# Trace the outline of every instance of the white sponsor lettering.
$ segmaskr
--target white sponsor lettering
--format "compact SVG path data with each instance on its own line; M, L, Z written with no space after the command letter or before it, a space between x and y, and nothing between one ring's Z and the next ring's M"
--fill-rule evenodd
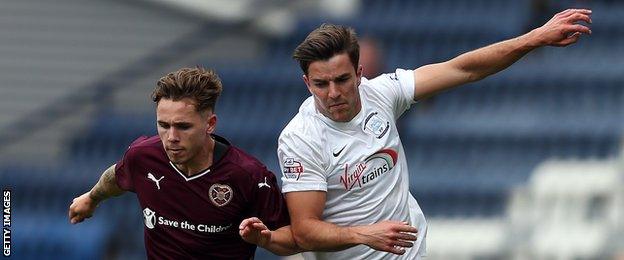
M168 226L175 227L179 227L179 223L177 221L169 220L165 219L165 218L161 216L159 217L158 218L158 224Z
M155 228L155 225L159 225L164 226L189 230L202 232L209 233L217 233L222 232L229 229L233 224L223 225L199 224L192 224L185 220L181 221L168 219L162 216L156 217L157 213L146 207L144 210L145 223L148 228L151 229Z

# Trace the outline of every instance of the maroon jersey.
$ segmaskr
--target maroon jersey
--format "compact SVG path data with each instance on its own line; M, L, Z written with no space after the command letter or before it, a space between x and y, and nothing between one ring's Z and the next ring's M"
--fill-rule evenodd
M289 221L286 206L275 177L261 162L217 136L213 136L218 141L215 147L215 161L211 167L191 177L184 175L168 158L158 136L139 138L132 143L121 160L117 164L115 170L117 183L122 189L135 192L138 198L144 218L144 235L146 251L149 259L252 259L256 246L243 241L239 235L238 226L243 219L254 216L258 217L272 230L287 225Z

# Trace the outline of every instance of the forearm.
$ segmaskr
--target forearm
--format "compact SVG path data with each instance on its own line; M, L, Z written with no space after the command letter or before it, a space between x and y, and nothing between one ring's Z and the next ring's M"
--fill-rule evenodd
M301 221L295 230L293 236L298 246L307 251L337 251L346 249L360 244L364 244L361 234L358 231L360 227L341 227L324 221L311 219Z
M543 45L536 36L535 38L532 31L521 36L511 39L493 44L476 50L465 53L449 61L460 70L465 72L468 76L468 81L471 82L479 80L496 73L505 69L517 61L531 51Z
M262 247L268 250L277 255L283 256L295 254L304 251L304 250L299 247L295 242L290 226L286 226L273 231L272 232L271 237L271 241Z
M89 193L89 197L94 201L98 203L106 199L114 196L118 196L126 192L117 185L115 177L115 164L114 164L104 171L99 180L91 190Z

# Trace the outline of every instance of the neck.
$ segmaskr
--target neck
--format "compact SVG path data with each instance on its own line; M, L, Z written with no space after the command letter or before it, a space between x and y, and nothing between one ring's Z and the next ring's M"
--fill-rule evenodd
M213 165L213 158L214 152L215 142L212 137L208 137L204 145L197 155L193 158L187 162L183 164L175 164L178 169L184 173L188 177L198 174Z

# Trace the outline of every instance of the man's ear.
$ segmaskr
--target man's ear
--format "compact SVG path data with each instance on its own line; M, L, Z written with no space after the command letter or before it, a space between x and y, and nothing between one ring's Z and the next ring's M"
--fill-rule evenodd
M302 77L302 78L308 89L311 94L313 94L312 90L311 90L309 78L308 79L307 75L304 74Z
M217 118L216 114L212 113L211 113L208 118L207 123L207 131L206 129L207 134L211 134L215 132L217 122Z
M357 85L359 86L361 82L361 79L363 71L363 66L360 64L357 69L356 72L357 81Z

